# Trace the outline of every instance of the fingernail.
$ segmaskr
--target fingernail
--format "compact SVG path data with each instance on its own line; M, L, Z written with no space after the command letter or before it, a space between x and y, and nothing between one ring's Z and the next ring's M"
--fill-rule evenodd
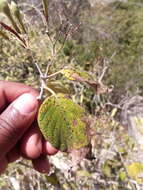
M34 111L36 111L37 105L38 107L38 101L37 103L36 97L35 97L28 93L26 93L17 98L13 103L13 107L18 110L21 114L26 114L30 113Z

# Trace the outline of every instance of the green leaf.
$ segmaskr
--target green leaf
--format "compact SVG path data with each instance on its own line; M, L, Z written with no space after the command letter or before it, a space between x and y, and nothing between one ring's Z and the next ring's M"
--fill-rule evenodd
M47 87L51 89L56 93L62 93L66 94L70 92L69 91L60 81L48 81L47 83Z
M86 82L86 81L91 79L91 78L87 72L83 71L77 71L74 69L62 69L61 72L66 78L70 80L82 82Z
M121 181L125 181L127 178L125 171L121 171L120 170L119 177Z
M45 17L47 22L48 22L48 0L42 0L44 12Z
M74 69L63 69L59 72L64 75L67 79L79 82L88 84L91 88L92 87L97 94L102 94L107 93L112 91L112 87L111 89L107 87L107 86L102 83L92 79L92 78L87 72L83 71L77 71Z
M22 46L25 48L27 46L26 43L25 39L24 38L20 38L22 37L14 30L9 26L6 24L2 22L0 22L0 26L2 26L5 30L10 32L12 34L20 41Z
M20 33L20 31L15 21L12 16L9 6L7 0L0 0L0 12L4 13L10 21L15 30L19 33Z
M19 9L18 5L13 1L12 0L10 7L12 13L18 21L21 28L24 33L27 33L26 29L22 20L22 16Z
M39 110L38 117L38 123L41 131L46 140L48 140L53 146L54 147L62 151L69 151L69 152L74 149L79 149L89 144L89 141L87 133L87 123L85 119L85 112L83 108L73 102L67 95L61 94L57 94L57 97L50 97L45 100L42 104Z

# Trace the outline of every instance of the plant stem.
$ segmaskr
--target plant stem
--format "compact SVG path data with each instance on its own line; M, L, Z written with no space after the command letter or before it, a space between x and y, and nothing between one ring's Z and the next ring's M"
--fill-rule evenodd
M47 75L42 77L42 79L48 79L52 77L57 75L57 74L61 73L62 70L58 71L48 76Z

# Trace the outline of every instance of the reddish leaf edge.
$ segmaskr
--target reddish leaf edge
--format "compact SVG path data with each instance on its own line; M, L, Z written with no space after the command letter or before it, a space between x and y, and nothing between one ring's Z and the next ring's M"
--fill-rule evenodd
M18 38L22 43L22 45L25 49L27 46L25 40L22 38L20 36L15 30L8 25L2 22L0 22L0 25L7 31L8 31Z

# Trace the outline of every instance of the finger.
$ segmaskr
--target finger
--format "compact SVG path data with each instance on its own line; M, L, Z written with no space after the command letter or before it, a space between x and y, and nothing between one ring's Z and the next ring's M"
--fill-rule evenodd
M29 93L36 97L38 96L39 92L29 86L24 85L24 84L12 82L0 81L0 101L1 99L0 104L0 111L6 106L13 101L19 96L25 93Z
M45 155L49 154L47 155L53 155L57 153L59 151L57 149L52 146L49 142L44 140L43 145L43 154Z
M9 153L8 151L6 158L7 157L8 164L9 163L13 162L20 158L21 155L18 148L16 147L15 146L12 150L11 149Z
M13 102L0 116L0 151L1 153L0 157L2 156L10 150L17 142L22 136L29 126L31 125L35 118L35 116L37 112L38 107L38 103L36 99L33 95L27 93L22 95Z
M36 125L38 124L35 125L29 130L24 135L21 140L21 151L24 156L28 158L33 159L38 158L42 152L42 136Z
M8 163L6 157L2 157L0 160L0 174L4 172L7 167Z
M48 160L47 157L42 155L42 156L39 157L39 158L32 160L33 165L34 169L40 172L41 173L49 173L50 169L50 165Z

